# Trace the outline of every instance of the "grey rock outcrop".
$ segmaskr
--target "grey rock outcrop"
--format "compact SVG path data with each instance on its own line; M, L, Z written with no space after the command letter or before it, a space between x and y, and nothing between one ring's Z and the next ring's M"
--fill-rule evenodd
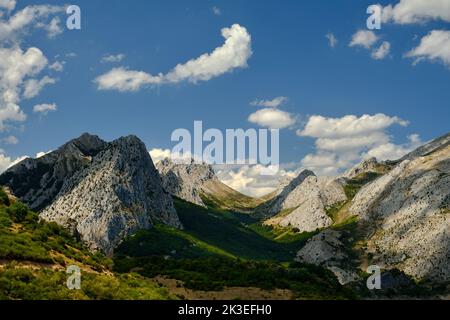
M163 187L171 194L184 200L201 206L205 206L201 197L207 183L220 183L211 165L195 163L193 159L189 164L179 163L175 163L168 158L166 158L157 163L156 167L161 175Z
M55 222L77 232L86 243L93 249L100 249L107 253L111 253L124 237L140 229L146 229L157 223L162 223L176 227L181 227L170 195L163 189L159 175L143 143L136 136L127 136L106 144L102 150L92 158L89 165L78 171L65 181L55 200L41 212L40 216L46 220Z
M377 172L379 164L376 158L371 158L367 159L362 161L362 162L350 169L343 175L340 177L347 179L352 179L356 177L361 174L371 172Z
M163 189L161 179L143 143L135 136L124 137L108 143L93 135L84 134L78 138L70 141L56 150L36 159L27 158L9 169L0 176L0 184L5 185L13 194L34 210L41 210L40 215L43 219L55 222L67 228L87 243L91 249L100 249L109 254L124 237L140 229L148 228L157 223L162 223L177 227L181 226L170 195Z
M328 229L323 231L309 239L305 246L297 253L296 261L312 264L325 267L334 273L340 283L344 285L345 284L358 280L359 278L354 270L350 267L348 262L350 258L346 251L346 244L343 243L342 237L342 233L337 231Z
M330 226L333 222L326 212L328 207L347 199L342 185L334 179L326 177L317 177L312 171L304 170L294 179L273 199L262 206L259 210L268 212L268 216L273 216L264 223L271 225L279 225L285 227L289 226L297 228L300 232L307 231L312 231Z
M353 214L358 215L362 228L367 231L368 243L368 250L373 256L374 262L385 267L395 267L401 270L417 279L426 279L438 281L450 281L450 147L447 136L431 142L430 146L426 145L413 152L386 174L363 187L354 198L349 210Z
M78 138L68 142L55 151L49 153L37 159L28 158L10 168L0 176L0 184L8 187L13 193L17 197L23 202L27 204L32 210L40 210L51 203L60 191L64 181L71 177L78 171L89 166L92 158L101 150L105 147L106 143L96 136L85 133Z

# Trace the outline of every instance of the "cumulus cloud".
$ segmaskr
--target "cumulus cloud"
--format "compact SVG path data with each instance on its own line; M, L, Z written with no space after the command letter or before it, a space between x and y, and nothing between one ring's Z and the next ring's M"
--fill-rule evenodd
M328 43L329 47L333 48L337 45L338 41L334 34L333 33L329 33L324 36L328 39Z
M370 157L375 157L381 160L394 159L398 159L422 145L423 143L420 138L418 134L408 135L408 142L404 144L398 145L394 144L390 142L378 145L367 152L367 155L364 156L365 158Z
M260 100L256 99L249 104L252 106L259 106L272 108L276 108L285 103L288 99L287 97L281 96L279 97L277 97L271 100Z
M36 159L39 158L40 158L49 153L53 151L51 150L50 150L46 152L38 152L35 157Z
M56 83L56 80L48 76L44 76L43 78L39 80L35 79L30 79L26 81L25 80L23 94L24 98L29 99L37 96L44 87L49 84L53 84Z
M54 103L50 104L39 104L34 106L33 108L33 112L36 113L40 113L45 115L49 113L47 112L56 111L57 109L57 105Z
M311 116L303 129L296 131L298 135L304 137L310 137L315 139L315 145L316 149L315 153L308 154L302 159L301 164L304 167L312 170L321 175L334 175L352 166L367 157L376 156L379 160L396 159L405 154L420 144L420 138L416 135L409 136L409 142L405 144L397 145L391 141L392 137L387 133L387 129L394 125L407 126L408 122L398 117L393 117L382 114L376 114L374 115L364 115L359 117L354 115L348 115L341 118L329 118L317 115Z
M120 62L125 58L125 54L119 53L121 54L111 55L106 55L102 57L101 62L102 63L115 63Z
M149 153L152 159L155 164L166 158L170 158L171 156L171 152L169 149L165 149L155 148L151 150L150 149Z
M35 76L43 70L47 64L47 59L39 48L31 47L25 52L16 46L12 48L0 48L0 131L4 130L5 121L24 121L26 116L19 106L22 97L21 92L27 78ZM33 90L28 89L27 95L32 95Z
M415 59L414 63L417 63L423 60L435 61L439 61L443 63L448 67L450 67L450 31L442 30L433 30L427 35L422 38L419 45L415 48L408 52L405 56L411 58Z
M352 39L349 45L350 47L359 46L369 49L377 42L379 38L378 37L373 31L365 30L358 30L352 37Z
M27 158L28 158L28 156L24 156L16 158L15 159L5 155L6 154L0 153L0 174L2 173L9 168Z
M372 52L372 58L376 60L380 60L385 58L390 52L390 48L391 46L389 42L385 41L379 46L379 47Z
M0 0L0 9L5 9L9 12L13 10L15 10L14 9L16 5L16 0Z
M359 117L352 115L347 115L341 118L329 118L318 115L314 115L309 118L307 123L303 130L298 130L298 135L319 138L336 138L353 136L358 135L363 135L372 132L383 130L394 124L398 124L402 126L408 125L408 122L398 117L392 117L379 113L381 114L369 115L363 115Z
M38 22L35 27L43 29L47 32L47 35L49 38L53 38L62 33L64 29L63 28L61 24L61 19L58 17L53 17L50 21L49 23L42 22Z
M123 68L115 68L108 72L98 77L94 80L99 90L137 91L143 87L151 85L171 84L185 81L193 83L200 81L206 81L231 71L238 68L243 68L247 67L247 62L252 54L251 45L251 37L246 28L234 23L230 28L224 28L220 31L225 39L225 43L220 47L216 48L213 52L204 54L183 64L179 64L166 74L152 75L143 71L136 71Z
M450 1L446 0L400 0L400 2L395 5L389 5L384 7L382 11L382 18L384 22L391 22L399 24L408 24L421 23L432 20L442 20L450 23Z
M265 108L257 111L253 113L248 117L248 121L256 124L260 126L265 127L272 129L279 129L286 128L292 126L295 122L295 117L291 114L287 112L278 109L272 108Z
M54 14L63 13L65 10L64 6L44 5L32 5L24 8L8 18L7 20L0 19L0 41L13 41L17 39L17 37L21 35L29 29L27 28L33 27L44 28L50 37L62 32L59 23L60 22L59 18L54 17L48 22L49 17Z
M250 165L240 166L237 168L229 167L225 166L215 167L216 174L221 181L232 188L244 194L255 197L260 197L276 190L282 181L291 179L295 177L296 173L284 169L278 170L276 175L272 175L268 176L263 173L268 171L264 165L256 164L258 165Z

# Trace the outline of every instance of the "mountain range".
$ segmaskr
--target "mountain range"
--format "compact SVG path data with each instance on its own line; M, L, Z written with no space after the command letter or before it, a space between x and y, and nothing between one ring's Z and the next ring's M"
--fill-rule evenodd
M433 283L446 286L450 283L450 133L434 140L397 160L380 162L373 158L365 160L338 177L321 177L308 170L301 171L295 178L282 184L276 192L259 199L246 196L221 183L210 165L194 163L179 164L165 159L154 165L145 145L135 136L122 137L111 142L106 142L94 135L85 134L68 142L56 150L36 159L27 158L0 175L0 183L10 194L38 212L41 219L59 224L86 244L93 251L99 250L112 256L123 242L141 230L172 228L172 233L186 232L192 236L191 227L177 210L174 201L192 204L192 210L200 212L214 212L214 218L222 219L220 213L234 212L240 218L235 227L246 233L257 224L259 229L276 235L277 240L287 236L302 239L294 249L285 244L292 261L316 265L330 270L342 285L358 282L369 265L378 265L384 270L397 270L414 281ZM398 277L392 281L392 275L388 283L398 283ZM171 255L177 255L176 249L171 249ZM206 229L215 227L210 225L202 225ZM237 244L244 248L248 243Z

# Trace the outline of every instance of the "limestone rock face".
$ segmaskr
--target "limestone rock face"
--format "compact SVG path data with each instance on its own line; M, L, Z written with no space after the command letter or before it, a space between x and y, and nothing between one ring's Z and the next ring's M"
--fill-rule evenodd
M336 276L341 284L346 284L358 280L358 276L348 265L349 256L346 252L346 246L343 242L342 237L342 233L334 230L329 229L323 231L309 239L307 243L297 254L296 261L312 264L325 267L332 271ZM347 264L347 268L343 266Z
M55 151L49 153L37 159L28 158L10 168L0 176L0 184L8 187L13 193L17 197L23 202L27 204L32 210L40 210L51 203L59 192L65 180L71 177L78 171L88 166L93 156L105 147L106 143L96 136L85 133L78 138L68 142Z
M347 171L342 177L346 179L352 179L356 177L361 174L369 172L377 172L378 168L378 163L376 159L377 158L370 158L363 161L359 164L352 168Z
M347 199L342 186L337 180L326 177L317 177L312 171L304 170L294 179L280 192L278 196L268 202L261 210L266 210L271 216L276 215L265 222L266 224L273 225L279 225L285 227L289 226L298 228L300 232L307 231L312 231L330 226L332 222L331 218L326 214L326 208Z
M100 249L108 253L126 236L140 229L148 228L155 223L162 223L177 227L181 227L170 195L163 189L161 179L143 143L134 136L125 137L108 143L93 135L84 134L78 138L70 141L56 150L36 159L27 158L9 169L0 176L0 185L6 186L14 196L18 198L32 209L38 211L43 219L56 222L78 235L93 249Z
M156 166L161 176L164 189L166 190L171 194L184 200L201 206L205 206L201 197L201 195L204 190L205 185L209 182L215 182L220 183L212 167L207 164L200 164L196 163L192 160L189 164L180 163L180 164L174 162L167 158L157 163Z
M40 216L46 220L55 222L77 232L86 243L93 249L101 249L107 253L111 253L124 237L140 229L145 229L156 223L162 223L176 227L181 227L170 195L163 190L160 177L143 143L136 136L126 136L107 144L97 155L92 158L90 164L65 181L55 200L41 212Z
M375 263L388 267L396 267L417 279L426 279L440 281L450 281L450 148L448 135L424 146L413 152L386 174L365 186L357 193L350 208L350 212L359 216L360 224L367 230L368 244L368 249L372 254Z

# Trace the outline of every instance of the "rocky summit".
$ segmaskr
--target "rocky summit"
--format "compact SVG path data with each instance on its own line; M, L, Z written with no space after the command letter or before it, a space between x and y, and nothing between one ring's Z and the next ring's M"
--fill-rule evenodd
M337 203L347 199L342 185L336 179L325 177L317 177L312 171L304 170L286 186L277 196L261 206L259 210L267 212L272 218L268 219L265 223L269 225L277 225L285 227L292 227L297 228L300 232L307 231L314 231L331 225L332 221L326 212L327 208Z
M216 175L212 166L208 164L195 162L193 159L180 163L176 163L170 159L166 158L157 163L156 166L161 175L163 186L172 195L188 202L196 204L206 208L206 201L215 206L225 209L236 210L242 212L248 212L255 206L261 202L259 200L245 195L231 188L220 181Z
M96 136L85 133L78 138L68 142L55 151L49 153L37 159L27 158L10 168L0 176L0 184L9 188L14 194L18 198L29 206L32 210L40 210L51 203L59 193L64 182L78 171L89 166L93 157L101 150L105 147L106 143Z
M204 207L205 205L201 197L204 192L205 185L209 182L221 183L217 178L213 169L210 165L202 163L195 163L194 160L190 160L187 164L174 162L167 157L156 164L156 166L161 176L164 188L171 194L184 200Z
M10 169L1 176L2 181L9 187L12 193L34 208L44 207L39 214L43 219L55 222L69 229L87 243L91 249L100 249L107 253L111 253L124 237L140 229L146 229L157 223L162 223L176 227L181 227L170 195L163 189L160 177L143 143L135 136L122 137L108 144L95 136L84 134L80 138L73 140L56 151L38 159L26 159ZM26 193L21 191L27 188L31 190Z

